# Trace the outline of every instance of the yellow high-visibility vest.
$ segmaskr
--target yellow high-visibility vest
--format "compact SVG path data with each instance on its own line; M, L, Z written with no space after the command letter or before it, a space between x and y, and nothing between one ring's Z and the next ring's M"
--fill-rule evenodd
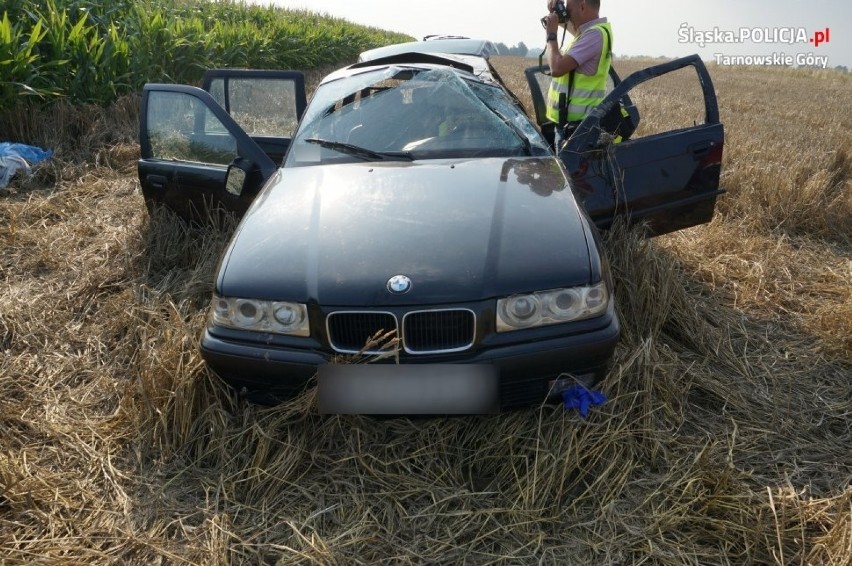
M595 107L602 101L606 94L606 82L610 67L611 51L612 32L610 24L607 22L594 25L582 32L587 33L597 28L602 35L601 52L595 75L588 75L575 71L552 79L548 95L546 117L553 122L559 123L559 98L561 93L565 93L568 105L567 112L567 122L581 121ZM574 38L571 45L580 38L582 34ZM573 88L570 83L570 78L573 73Z

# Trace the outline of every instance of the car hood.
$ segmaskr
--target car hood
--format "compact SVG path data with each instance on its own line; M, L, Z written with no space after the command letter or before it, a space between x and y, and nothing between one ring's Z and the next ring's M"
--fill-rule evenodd
M339 306L403 305L476 301L523 292L590 283L590 246L586 240L581 213L555 157L362 163L283 168L272 178L244 218L223 259L216 287L221 295L309 302ZM395 275L406 275L412 282L409 292L397 296L388 290L388 280Z

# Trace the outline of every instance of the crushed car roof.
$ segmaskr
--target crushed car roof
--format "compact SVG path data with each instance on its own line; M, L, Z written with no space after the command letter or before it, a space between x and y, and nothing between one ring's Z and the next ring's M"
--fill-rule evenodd
M470 55L487 59L498 51L491 41L479 39L459 38L437 38L424 41L417 41L391 45L370 50L361 53L358 60L359 63L384 58L390 56L408 52L433 53L446 53L462 55Z
M430 67L450 67L470 74L485 82L497 82L486 59L478 56L454 54L439 52L401 52L388 55L381 58L359 62L334 72L323 79L322 84L359 73L370 68L393 66L408 66L425 68Z

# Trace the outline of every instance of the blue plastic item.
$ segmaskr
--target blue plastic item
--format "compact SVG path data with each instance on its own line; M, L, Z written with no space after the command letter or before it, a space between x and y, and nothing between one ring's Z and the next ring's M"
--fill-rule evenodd
M44 150L38 147L18 143L0 142L0 189L7 186L12 176L19 170L23 170L25 175L29 175L31 171L30 167L51 157L53 153L50 149Z
M573 385L561 392L563 403L565 409L578 409L580 416L585 419L588 415L590 407L604 404L607 400L606 396L601 392L596 390L590 390L581 385Z

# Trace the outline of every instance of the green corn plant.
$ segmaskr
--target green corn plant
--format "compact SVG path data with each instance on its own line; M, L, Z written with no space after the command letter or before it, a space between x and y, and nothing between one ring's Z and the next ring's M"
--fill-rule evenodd
M0 80L0 109L17 103L20 97L33 96L43 99L57 96L60 92L50 86L50 81L44 80L51 64L42 64L37 47L47 33L41 21L37 21L27 33L20 24L12 25L8 12L4 12L3 18L0 22L0 69L3 80Z
M160 81L197 84L206 69L214 67L236 67L310 70L315 67L354 61L360 51L393 42L409 40L407 36L366 27L304 11L285 10L272 6L251 5L241 2L217 2L202 0L7 0L0 28L0 109L11 107L24 97L44 103L59 97L66 97L73 102L107 104L122 94L138 91L145 82Z

